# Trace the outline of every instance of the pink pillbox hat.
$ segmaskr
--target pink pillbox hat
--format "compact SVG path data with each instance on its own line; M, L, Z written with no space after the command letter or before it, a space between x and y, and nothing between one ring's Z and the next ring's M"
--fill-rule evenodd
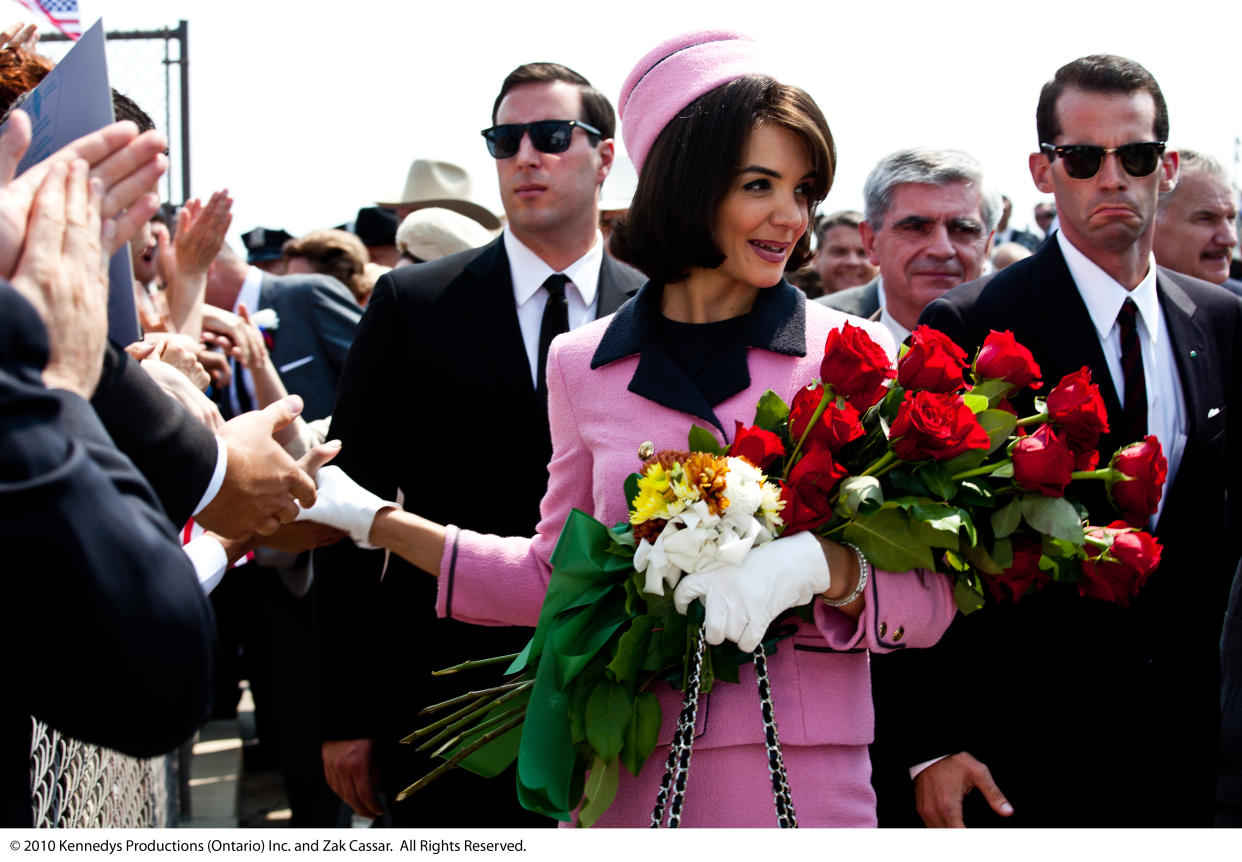
M770 74L754 39L743 34L725 30L707 30L684 33L663 41L641 59L627 77L622 87L619 102L623 138L627 152L637 172L641 173L643 163L660 132L678 113L700 96L724 84L749 74Z

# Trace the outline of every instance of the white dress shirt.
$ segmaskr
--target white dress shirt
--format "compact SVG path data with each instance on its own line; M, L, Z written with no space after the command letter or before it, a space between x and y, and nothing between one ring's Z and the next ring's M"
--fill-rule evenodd
M503 234L503 241L509 264L518 319L531 371L533 385L537 385L537 369L540 331L548 294L542 287L545 280L557 272L520 241L506 225ZM569 326L571 330L595 319L598 300L598 284L604 252L602 234L597 230L594 243L588 252L560 272L570 279L565 294L567 300Z
M879 322L889 330L898 349L911 334L911 330L907 329L890 314L886 306L886 301L882 277L877 277L877 297L880 309Z
M1127 298L1132 299L1138 310L1138 332L1146 386L1148 410L1148 433L1158 437L1168 464L1168 472L1164 489L1165 497L1175 476L1186 442L1186 410L1172 342L1159 300L1156 283L1156 260L1150 254L1147 274L1135 288L1127 290L1075 247L1061 231L1056 232L1057 241L1096 330L1118 398L1124 408L1124 376L1121 363L1121 339L1117 316ZM1159 508L1151 520L1153 527L1160 515L1165 499L1163 495ZM1106 386L1108 382L1096 380L1097 385Z

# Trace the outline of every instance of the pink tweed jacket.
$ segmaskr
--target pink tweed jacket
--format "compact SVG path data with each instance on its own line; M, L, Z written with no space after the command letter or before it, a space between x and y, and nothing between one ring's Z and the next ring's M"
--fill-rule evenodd
M691 424L708 426L712 423L637 394L639 353L591 367L610 326L639 326L634 309L643 302L643 292L614 316L598 320L555 340L550 351L548 378L550 423L554 450L537 534L534 538L490 536L450 527L440 569L437 612L471 623L535 626L551 570L548 561L569 510L578 507L609 526L629 516L622 484L640 465L638 446L649 440L657 449L685 449ZM867 653L931 646L941 637L955 613L949 580L937 573L876 571L866 590L866 608L857 622L817 601L812 622L800 622L795 635L783 641L769 661L774 706L783 746L866 746L873 738L874 720ZM800 308L805 330L799 355L748 347L749 387L715 406L715 415L732 436L735 420L752 423L757 400L768 388L790 401L796 389L817 377L827 333L850 320L892 351L892 339L883 327L806 300L801 293L785 284L768 290L788 290L786 307ZM763 743L753 666L743 666L739 685L716 686L700 711L695 750ZM680 693L668 686L658 693L664 717L659 743L670 743L680 706ZM864 785L870 773L864 748L853 762ZM503 481L503 457L497 454L497 481Z

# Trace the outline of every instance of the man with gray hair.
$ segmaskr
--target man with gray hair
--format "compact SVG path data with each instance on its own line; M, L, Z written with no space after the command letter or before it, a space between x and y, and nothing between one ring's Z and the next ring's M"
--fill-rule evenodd
M1160 194L1153 248L1158 263L1173 270L1218 284L1225 283L1229 276L1232 251L1237 242L1238 196L1221 164L1211 156L1187 149L1181 149L1178 183L1171 189Z
M909 335L926 305L950 289L981 276L1001 210L1000 196L985 184L980 163L963 151L914 147L896 152L882 159L869 174L864 186L865 221L858 227L870 262L879 267L880 275L867 284L821 298L823 305L883 322L900 344Z

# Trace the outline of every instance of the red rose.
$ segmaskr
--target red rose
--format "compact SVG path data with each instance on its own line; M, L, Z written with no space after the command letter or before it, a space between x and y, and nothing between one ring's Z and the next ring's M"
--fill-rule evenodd
M1147 579L1158 567L1163 548L1150 534L1136 530L1130 530L1124 521L1115 521L1106 528L1088 528L1087 538L1111 540L1111 547L1097 557L1084 560L1082 566L1084 578L1078 585L1080 595L1102 599L1127 607L1145 583Z
M1028 593L1042 588L1051 580L1050 576L1038 567L1039 560L1042 554L1042 542L1035 540L1019 544L1015 543L1012 565L999 575L984 574L984 580L995 598L999 601L1010 599L1016 602Z
M1110 467L1131 478L1109 483L1108 492L1114 504L1130 526L1140 528L1146 523L1147 517L1156 512L1162 496L1163 485L1167 476L1167 462L1163 454L1161 445L1155 436L1149 435L1140 443L1135 443L1118 450L1114 455Z
M1013 465L1015 482L1023 488L1051 497L1063 497L1066 486L1070 483L1074 464L1074 457L1066 443L1050 425L1044 424L1028 435L1021 438L1015 443L1010 452Z
M1066 375L1049 394L1046 403L1053 422L1062 433L1070 447L1076 454L1097 448L1100 435L1108 431L1107 413L1098 386L1092 383L1090 369L1084 366L1079 371Z
M728 455L744 458L760 470L765 470L774 462L785 455L784 445L779 436L756 426L743 426L740 421L736 421L735 436Z
M847 402L840 407L834 398L827 406L809 436L808 441L818 441L835 453L848 443L865 435L858 410ZM824 388L818 384L808 387L802 387L794 397L790 410L789 422L791 439L795 442L802 439L808 424L824 395Z
M847 322L839 329L832 330L826 339L824 359L821 364L820 374L824 383L833 386L835 392L848 400L859 410L865 410L880 400L886 393L885 381L895 376L888 354L863 329Z
M976 357L973 368L976 378L980 380L994 379L1003 380L1016 389L1027 387L1037 389L1041 384L1041 371L1029 350L1017 342L1011 331L1000 332L992 330L986 338Z
M803 452L791 470L787 481L782 488L782 497L786 504L780 515L787 525L782 535L787 535L819 526L831 519L834 513L830 504L832 495L840 481L847 475L847 470L836 462L831 452L824 446L818 443L812 443Z
M911 332L909 349L898 362L897 381L905 389L922 389L937 392L958 392L966 385L963 376L967 362L966 353L945 334L926 325L919 325Z
M1099 461L1099 454L1098 450L1093 449L1074 454L1075 461L1074 466L1074 471L1089 471L1097 469Z
M989 449L989 438L976 417L958 395L923 391L906 392L890 431L890 439L894 452L904 461L918 461L928 459L947 460L973 449Z

